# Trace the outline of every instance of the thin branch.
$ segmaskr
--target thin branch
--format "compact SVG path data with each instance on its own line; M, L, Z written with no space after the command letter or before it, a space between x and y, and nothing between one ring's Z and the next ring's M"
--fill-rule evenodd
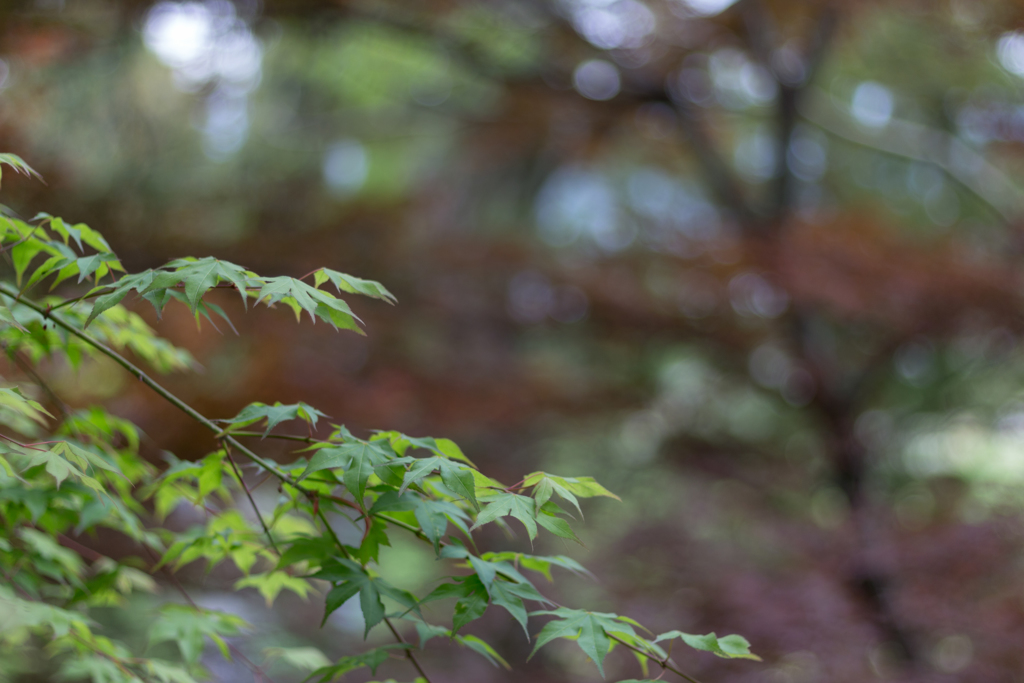
M95 289L84 295L74 298L65 300L58 304L52 306L48 309L51 311L57 310L66 306L73 305L84 300L110 293L111 290L116 288L116 283L104 285L102 291L95 291ZM211 287L211 289L238 289L234 284L226 283L219 283ZM258 291L262 287L254 286L252 287L245 287L246 291ZM181 283L174 285L174 288L181 289L185 286Z
M35 370L29 363L24 360L16 347L11 347L4 341L3 347L9 357L19 368L23 372L46 394L57 409L61 416L61 421L66 421L71 412L71 407L59 397Z
M274 434L275 433L265 434L254 431L230 431L223 434L236 437L269 438L274 439L294 441L310 444L315 443L334 443L327 440L318 439L311 437L307 437L294 435Z
M251 487L250 491L254 491L264 484L269 478L273 476L271 473L267 473L263 478L252 487Z
M251 493L243 478L241 471L231 455L230 447L225 444L224 447L226 455L238 479L239 483L245 492L248 499L259 522L276 554L280 557L281 553L274 539L269 528L265 522Z
M410 648L405 649L406 656L410 662L420 675L427 683L431 683L429 678L421 666ZM383 620L398 642L402 644L406 644L406 642L389 618L385 616Z
M352 502L338 496L331 495L323 496L332 501L340 504L344 506L348 507L361 513L363 511L356 504Z
M55 534L60 544L76 552L82 557L92 562L108 558L106 556L93 549L83 545L62 533Z
M432 543L428 537L422 531L422 530L412 525L389 516L380 513L373 515L375 517L412 533L428 543ZM449 545L448 543L443 540L438 540L439 545L443 547Z
M866 129L852 120L849 114L833 104L827 93L818 90L798 107L800 115L811 123L831 134L857 145L885 154L934 165L985 204L1006 223L1014 223L1024 212L1024 196L1005 173L960 139L942 131L909 121L893 119L883 128L874 130Z
M0 439L10 442L22 448L43 452L47 452L46 449L35 448L34 446L61 443L58 441L37 442L29 444L23 443L13 438L0 433Z
M6 247L0 248L0 253L6 253L16 247L25 242L33 236L33 230L20 239L11 244L7 245Z
M345 546L337 535L333 528L330 524L323 510L318 507L316 509L316 516L319 518L326 529L331 536L335 544L339 549L345 559L351 559L351 556ZM307 496L311 495L307 491Z
M610 632L605 634L611 639L621 644L636 653L646 657L655 662L664 669L671 671L680 676L691 683L700 683L699 681L676 668L667 660L662 660L655 656L641 649L634 646Z
M18 302L46 316L57 325L79 338L110 358L167 401L219 436L222 432L219 426L150 378L145 372L121 355L88 333L52 314L51 310L27 299ZM279 471L273 464L262 458L231 437L226 435L225 439L251 460L259 464L267 470L273 472L281 481L290 483L287 475ZM0 293L16 300L20 294L5 283L0 285Z
M16 590L19 593L27 600L35 602L37 601L28 593L26 589L16 582L6 570L0 567L0 574L1 572L7 581L8 585L13 586Z
M218 425L200 413L149 377L142 370L118 353L84 331L56 316L50 315L50 311L34 302L26 300L21 303L49 317L56 324L84 341L120 365L166 400L209 429L248 458L279 478L283 483L287 483L312 498L314 494L301 486L285 473L281 472L271 463L258 455L229 435L225 435ZM322 509L316 511L339 549L345 557L350 557L342 542L328 522ZM8 284L0 284L0 292L12 298L19 296L17 291L12 292ZM427 678L419 664L411 655L410 660L422 675Z
M71 306L81 301L108 293L110 291L91 291L90 293L77 297L65 300L58 304L51 306L49 310L57 310L66 306ZM115 285L105 285L103 289L107 290L112 289Z
M80 643L91 649L93 653L111 662L123 673L132 678L137 677L144 681L154 680L146 677L142 672L132 670L128 665L134 664L138 665L138 660L134 658L130 659L121 659L111 655L97 648L88 640L79 634L72 631L68 634Z

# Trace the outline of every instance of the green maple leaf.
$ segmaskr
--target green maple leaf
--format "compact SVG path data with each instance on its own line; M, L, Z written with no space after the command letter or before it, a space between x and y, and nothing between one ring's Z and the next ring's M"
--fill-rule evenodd
M525 477L523 487L534 487L533 495L539 511L555 492L576 508L582 518L583 514L576 497L587 497L604 496L620 500L617 496L609 491L599 484L591 477L562 477L541 472L535 472Z
M508 551L503 552L486 552L481 557L493 562L514 562L516 566L541 573L550 581L552 581L551 567L555 566L560 567L581 575L593 576L588 570L573 559L563 556L537 556Z
M489 598L485 590L476 589L471 591L464 597L457 602L454 609L452 634L456 634L467 624L483 616L489 604Z
M380 513L412 511L424 534L434 546L436 554L443 557L440 543L447 531L447 524L451 522L468 534L468 528L465 523L468 519L466 513L456 505L448 501L443 501L426 498L406 492L400 495L395 491L387 491L377 498L368 514L375 515Z
M281 555L275 569L283 569L302 561L309 561L316 566L320 565L336 551L336 546L330 536L320 536L310 537L300 536L289 543L287 548Z
M173 271L159 270L148 287L142 294L156 290L184 286L186 301L194 315L197 311L199 302L205 293L222 282L228 282L236 287L245 305L247 296L246 292L251 280L258 276L235 264L210 257L200 259L186 258L170 262L163 268L173 268Z
M314 285L317 289L326 282L330 281L341 292L364 295L383 300L392 304L398 301L380 282L363 279L326 268L322 268L314 273Z
M501 667L511 671L511 666L498 653L492 646L476 636L455 634L450 630L443 627L422 622L417 622L416 626L420 641L421 649L431 639L438 636L450 638L460 645L470 648L487 659L494 667Z
M507 610L523 628L528 638L527 625L528 614L523 600L530 600L551 604L536 588L511 565L504 562L492 562L470 555L464 546L445 546L442 556L467 560L475 574L471 576L457 578L454 583L444 583L421 601L426 602L451 597L458 597L453 618L453 632L457 631L467 623L481 616L490 602Z
M318 316L336 328L350 329L364 335L358 324L359 320L344 301L292 277L283 276L263 279L263 285L256 296L257 302L262 302L269 306L279 302L289 305L300 319L302 311L306 311L314 322Z
M414 510L414 514L419 525L424 534L432 542L437 555L440 551L440 542L447 531L448 519L445 508L440 506L446 505L443 501L421 500Z
M197 662L203 650L204 638L208 637L217 645L225 659L230 659L229 649L222 636L235 636L246 622L238 616L181 605L166 605L160 611L160 616L155 622L150 632L150 644L167 641L175 641L185 661L191 664Z
M229 425L226 431L241 428L266 419L267 425L263 437L267 436L277 425L284 421L294 419L301 419L306 422L315 430L319 417L327 417L324 413L302 402L287 405L276 402L272 407L262 403L255 402L242 409L239 414L227 421Z
M56 442L48 451L33 450L34 456L27 465L27 469L44 463L46 472L53 477L58 488L64 480L70 476L96 491L100 493L106 493L102 485L99 481L85 473L87 466L95 460L102 464L102 468L120 473L96 455L78 448L73 449L66 441Z
M428 458L414 459L412 465L405 474L399 492L403 492L410 486L424 479L435 471L439 472L443 483L452 493L465 499L471 503L476 510L480 509L475 493L475 482L471 468L440 456L435 456Z
M99 315L121 302L131 290L141 294L148 291L156 274L156 271L148 270L141 273L127 275L119 279L113 286L114 290L96 298L92 305L92 308L83 327L88 327ZM147 300L155 306L158 316L161 312L169 297L165 297L163 302L159 302L152 296L147 296ZM88 297L98 291L103 291L104 287L98 287L87 293Z
M673 630L660 635L652 642L656 643L665 640L680 639L689 646L698 650L710 652L719 657L732 659L736 658L749 659L760 661L760 657L750 652L750 643L741 636L733 634L719 638L713 633L702 635L684 633L677 630Z
M5 164L13 168L16 172L42 180L42 176L30 166L20 157L12 153L0 153L0 169L2 169L2 165Z
M622 622L617 614L591 612L583 610L576 610L562 607L556 610L532 612L530 616L541 615L551 615L559 617L545 625L536 638L536 644L530 656L531 657L543 646L558 638L574 640L581 649L596 665L603 677L603 661L611 646L610 633L623 634L635 637L635 632L629 624Z
M300 481L312 473L326 469L344 468L344 484L361 506L365 495L367 482L376 469L392 462L392 457L380 446L372 442L360 442L356 442L322 448L312 458L299 478Z
M234 285L242 298L243 304L247 306L247 289L251 284L261 282L254 273L232 263L209 257L201 259L179 259L169 263L161 269L124 276L112 285L113 290L98 297L93 304L93 308L86 322L86 326L104 311L119 303L130 291L135 291L153 304L159 315L171 298L171 291L176 292L179 286L183 287L184 301L195 316L202 310L202 297L212 288L224 282ZM91 295L105 288L96 288L87 295Z
M305 600L311 587L309 583L301 578L290 575L284 571L273 571L262 574L252 575L240 579L233 585L236 590L247 587L255 587L265 599L268 607L272 606L273 601L281 591L287 589L298 594Z
M335 584L327 596L322 625L330 615L350 598L358 594L365 624L364 639L368 634L370 629L381 622L385 615L384 606L380 596L389 597L410 610L419 611L419 602L412 594L394 587L382 579L372 577L359 565L349 560L338 558L334 558L325 564L313 577L329 581Z
M486 504L478 516L471 531L485 524L505 516L512 516L521 522L527 530L530 541L534 540L537 535L537 523L535 501L531 498L512 493L501 493L494 499Z
M379 447L371 443L363 443L345 444L338 449L348 460L344 474L344 483L354 497L358 505L362 508L367 483L375 468L388 462L388 455Z
M0 389L0 409L9 410L33 421L45 427L47 423L46 417L54 417L41 404L25 396L18 387L9 387Z

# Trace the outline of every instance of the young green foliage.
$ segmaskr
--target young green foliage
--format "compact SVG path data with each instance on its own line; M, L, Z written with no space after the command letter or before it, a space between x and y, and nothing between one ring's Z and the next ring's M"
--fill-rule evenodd
M735 634L719 638L713 633L702 635L689 634L674 630L659 635L653 642L658 642L679 638L687 645L697 650L710 652L721 658L733 659L738 658L755 660L760 661L760 657L750 652L750 643L743 637Z
M244 635L247 625L237 616L196 606L173 572L193 563L234 576L234 589L256 591L269 605L286 590L305 600L324 600L323 624L349 599L358 602L366 635L383 623L399 642L329 660L315 648L267 648L264 657L309 672L308 680L326 683L362 667L374 674L389 656L406 659L421 681L430 680L397 628L410 623L419 634L419 649L439 635L474 651L495 666L510 667L493 646L466 632L493 604L508 613L530 638L530 617L554 616L536 635L534 652L558 637L575 641L602 673L605 659L616 641L631 649L645 667L648 659L683 676L657 642L679 638L690 647L730 658L756 658L742 637L697 636L671 630L651 642L637 634L638 623L626 617L561 606L541 593L525 573L533 572L551 581L554 566L582 576L588 572L570 557L479 550L473 533L490 523L516 518L532 543L544 533L579 542L563 504L583 519L580 498L617 497L591 478L534 472L510 487L482 473L452 440L382 431L361 439L339 424L317 437L324 413L305 403L251 403L229 420L211 420L177 398L122 354L126 350L158 373L188 370L196 365L189 354L162 339L123 303L132 291L161 313L173 300L186 305L194 316L229 320L226 312L206 297L215 288L234 290L243 303L284 304L297 314L362 333L349 305L323 287L394 303L395 297L378 283L321 267L303 278L261 276L238 265L210 257L177 259L159 268L129 275L100 233L44 213L29 222L0 215L0 249L9 253L13 282L0 282L0 341L10 358L29 365L54 356L74 367L104 356L211 431L210 452L193 463L167 454L162 472L141 456L139 430L101 407L69 408L34 371L0 389L0 576L0 612L14 616L0 620L0 652L35 639L46 646L25 656L51 657L54 676L102 681L150 681L189 683L208 677L202 661L209 644L229 659L236 657L227 639ZM177 654L174 661L159 659L99 633L89 610L129 603L134 593L156 589L152 576L170 575L185 604L165 602L145 626L144 643ZM427 543L449 572L430 593L419 596L386 580L379 550L398 532ZM138 555L117 562L82 545L102 528L119 533L134 542ZM247 482L247 471L275 479L281 493L272 509L260 510ZM255 451L268 438L297 441L297 458L278 465ZM183 505L195 507L204 523L171 530L163 521ZM28 174L35 173L14 155L0 155L0 162ZM35 293L47 281L53 291L82 287L68 297ZM332 524L345 523L354 528L344 543ZM434 616L442 604L442 625L426 619ZM527 603L549 609L529 613Z
M16 172L24 174L28 176L33 176L41 180L41 176L22 159L17 155L10 153L0 153L0 177L2 177L2 166L5 165L11 166Z

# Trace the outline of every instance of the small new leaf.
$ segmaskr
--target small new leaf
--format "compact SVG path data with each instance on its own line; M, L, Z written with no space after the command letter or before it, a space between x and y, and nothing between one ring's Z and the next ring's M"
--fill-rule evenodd
M5 164L11 167L17 172L25 175L35 177L42 182L42 176L18 156L12 153L0 153L0 167ZM0 168L0 173L2 173L2 168Z
M383 300L391 304L397 303L397 299L382 285L378 282L359 278L326 268L322 268L313 275L316 289L329 280L341 292L364 295Z
M676 629L659 635L653 642L657 642L679 638L690 647L698 650L710 652L719 657L732 659L740 658L761 661L760 657L750 652L750 643L741 636L733 634L719 638L713 633L702 635L684 633Z
M274 599L279 595L281 591L287 589L297 594L305 600L311 587L307 581L301 578L292 576L283 571L272 571L267 573L245 577L235 583L234 588L239 589L247 587L255 587L264 598L268 607L272 606Z

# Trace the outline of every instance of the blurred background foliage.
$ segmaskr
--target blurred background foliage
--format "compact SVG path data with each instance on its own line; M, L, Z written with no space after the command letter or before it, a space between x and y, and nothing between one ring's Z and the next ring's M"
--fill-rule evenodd
M201 329L182 310L169 312L157 329L196 354L205 373L170 382L173 390L205 413L226 418L250 401L308 401L361 435L381 427L454 438L484 471L510 482L533 470L594 475L625 501L591 504L581 534L587 547L536 549L570 554L596 572L598 583L564 580L553 589L565 599L631 615L655 628L743 633L766 662L762 666L693 655L685 666L703 681L1012 681L1024 672L1024 526L1024 365L1022 311L1024 80L1024 11L1010 0L738 0L421 0L415 3L336 0L9 0L0 7L0 131L5 145L41 171L47 183L5 177L9 209L29 218L41 209L101 229L131 272L187 255L214 255L266 273L296 276L322 265L386 283L399 306L355 302L370 336L344 335L224 301L241 333ZM256 658L263 646L314 644L332 657L359 648L361 618L351 603L317 631L318 605L284 597L269 610L255 591L231 592L234 577L192 566L182 576L202 604L236 611L258 626L236 645ZM206 433L98 360L76 372L51 362L44 374L75 405L99 401L143 426L154 462L165 449L192 460L214 448ZM489 613L480 630L515 667L507 674L452 646L424 653L425 666L446 681L585 681L596 675L578 652L553 646L527 664L528 644L511 620ZM393 578L412 590L437 577L426 550L398 544L387 550L408 575ZM108 627L129 634L150 608L141 602L131 611L111 610ZM209 658L216 680L251 680L249 670ZM608 662L610 676L633 677L635 664L625 657ZM117 538L82 539L116 556ZM196 513L182 508L175 523L186 526Z

